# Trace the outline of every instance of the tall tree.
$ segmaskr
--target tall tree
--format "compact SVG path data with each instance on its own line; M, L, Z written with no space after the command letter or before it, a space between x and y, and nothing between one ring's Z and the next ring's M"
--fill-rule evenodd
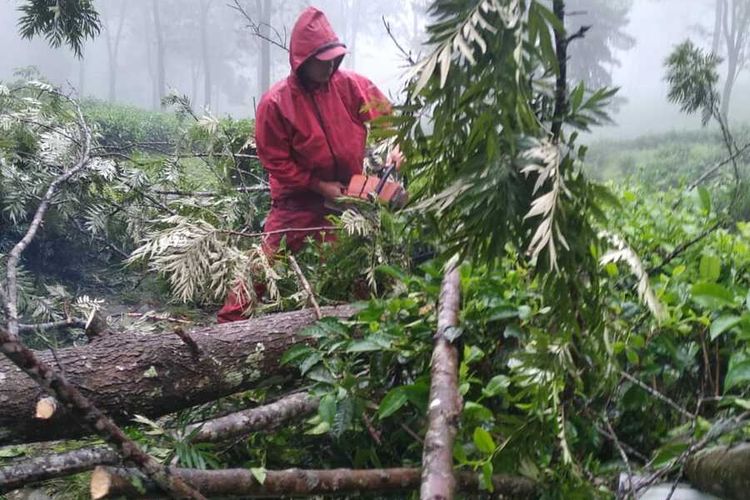
M569 79L574 82L583 81L588 88L597 88L612 85L612 67L620 65L615 51L631 49L635 44L635 39L625 31L629 21L627 16L632 6L632 0L571 0L566 3L568 13L569 33L576 33L583 28L589 28L583 37L570 44Z
M721 111L724 121L728 120L729 110L733 89L739 74L746 66L749 60L750 30L750 0L717 0L722 4L717 9L717 14L721 9L721 32L724 45L727 67L727 71L721 101Z
M116 22L116 28L115 24L105 10L102 16L104 20L104 31L107 48L108 62L108 101L113 103L116 99L116 86L118 71L118 57L128 2L121 2Z
M269 88L271 83L271 69L270 44L269 40L271 28L272 5L270 0L256 0L255 5L258 18L258 35L256 38L259 51L259 61L257 67L257 95L259 96L266 92Z
M154 34L156 38L156 89L155 94L158 98L158 105L154 104L154 109L157 109L161 106L162 100L166 93L165 84L165 55L163 34L160 16L160 9L157 0L152 0L152 17L154 30Z
M212 84L212 59L210 56L210 39L208 35L208 28L210 10L213 0L201 0L200 5L200 16L199 20L200 24L202 61L204 77L204 104L205 108L211 108Z

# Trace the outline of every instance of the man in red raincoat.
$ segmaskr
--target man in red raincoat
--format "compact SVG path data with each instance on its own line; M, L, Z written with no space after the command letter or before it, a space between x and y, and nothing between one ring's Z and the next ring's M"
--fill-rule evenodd
M290 75L273 86L261 99L256 113L256 143L260 161L269 174L272 204L264 228L267 235L263 243L264 251L269 255L276 253L283 239L291 252L299 252L308 236L320 241L333 238L322 229L331 226L325 217L331 213L325 204L342 195L351 177L362 172L367 134L366 122L390 111L388 100L370 80L356 73L339 69L347 48L339 40L323 12L313 7L309 7L301 13L294 26L290 40ZM248 294L237 289L230 293L218 316L219 323L245 319L243 314L251 303ZM389 161L401 162L401 154L395 149L389 156ZM262 291L262 287L256 287L256 294Z

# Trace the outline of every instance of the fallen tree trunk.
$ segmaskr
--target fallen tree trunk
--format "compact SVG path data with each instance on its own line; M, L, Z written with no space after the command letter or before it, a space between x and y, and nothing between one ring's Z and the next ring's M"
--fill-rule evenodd
M189 334L201 351L198 355L178 335L164 334L141 335L129 334L109 336L89 345L61 349L53 353L36 353L43 362L56 367L99 408L117 422L129 422L136 413L153 418L256 386L273 374L280 373L279 359L288 348L302 341L298 333L316 321L315 314L308 310L264 316L244 321L196 329ZM62 406L48 419L34 419L38 400L46 396L41 388L4 357L0 362L0 445L75 437L89 433ZM357 311L354 306L324 307L321 312L326 316L349 317Z
M17 463L0 467L0 495L9 491L20 488L27 484L70 475L90 470L99 465L117 465L121 463L119 454L109 447L100 446L98 447L86 448L53 455L48 455L21 461Z
M452 500L457 486L453 470L453 445L460 420L462 404L458 389L458 351L451 341L453 337L451 330L457 328L460 303L460 280L458 268L452 267L443 279L439 301L437 330L431 364L431 382L428 412L428 428L424 442L422 465L421 499Z
M187 433L196 432L192 437L192 442L206 442L226 440L261 430L271 429L291 420L302 418L317 410L319 400L304 393L296 393L269 404L188 426ZM0 468L0 494L20 487L26 484L74 474L93 469L99 465L120 465L121 461L117 453L106 447L97 446L56 454L43 456L20 461Z
M685 474L689 482L696 487L719 497L729 499L746 499L750 493L750 443L744 443L733 447L720 446L698 452L688 459L685 468Z
M419 488L421 472L418 468L396 468L392 469L362 470L341 469L327 470L309 470L291 469L279 471L266 471L265 481L261 485L250 470L244 469L231 469L211 471L188 469L173 469L173 472L192 485L207 497L275 497L299 495L347 495L359 493L383 493L407 491ZM145 498L159 491L135 469L97 467L91 478L91 496L93 500L123 497L130 499ZM492 477L495 494L501 498L523 499L536 497L537 491L535 483L527 478L497 475ZM457 473L457 481L462 492L479 492L481 487L480 473Z

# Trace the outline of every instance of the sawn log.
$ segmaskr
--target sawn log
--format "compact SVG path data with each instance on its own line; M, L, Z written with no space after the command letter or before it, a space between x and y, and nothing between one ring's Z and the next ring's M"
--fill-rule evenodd
M89 345L38 353L42 360L56 367L96 405L117 422L126 423L138 414L154 418L256 386L265 379L280 372L279 359L288 348L304 340L298 333L317 320L312 309L266 316L243 321L197 329L188 333L200 349L199 355L178 336L168 332L157 334L124 334L108 336ZM46 395L35 383L5 358L0 356L0 445L76 437L88 432L74 420L62 406L48 419L35 418L37 402ZM348 306L322 308L323 316L348 317L356 313L356 307Z

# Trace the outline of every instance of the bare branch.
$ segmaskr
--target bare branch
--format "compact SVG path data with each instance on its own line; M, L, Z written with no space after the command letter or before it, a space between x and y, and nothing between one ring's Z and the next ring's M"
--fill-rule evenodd
M322 319L322 315L321 310L311 286L293 255L290 254L288 257L293 269L305 291L308 299L310 303L314 308L317 319Z
M286 34L283 35L274 27L265 23L257 23L254 20L240 3L239 0L233 0L233 4L228 4L229 7L237 11L245 18L248 23L247 26L255 36L287 52L289 51ZM262 33L264 28L267 28L275 34L275 39Z
M7 263L6 284L6 292L3 305L7 316L7 328L12 337L18 336L18 303L17 266L21 255L28 246L35 236L52 201L60 186L66 182L72 177L86 168L89 164L92 138L90 129L86 123L79 105L71 100L75 106L78 120L78 126L83 139L82 150L76 164L53 181L49 186L39 205L24 237L16 244L9 254Z

